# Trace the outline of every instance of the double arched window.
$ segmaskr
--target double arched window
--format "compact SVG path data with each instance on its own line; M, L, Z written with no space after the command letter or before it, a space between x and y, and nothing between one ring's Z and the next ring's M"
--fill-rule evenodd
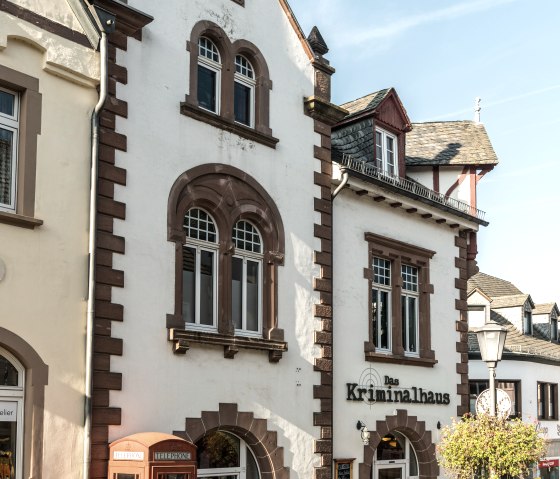
M242 39L231 42L224 31L214 23L207 21L201 21L195 25L191 33L191 39L187 43L190 54L190 87L185 102L181 103L181 112L186 115L274 148L278 140L272 137L272 132L269 126L269 92L272 87L266 62L257 47L250 42Z
M227 357L233 357L239 348L268 350L270 361L277 361L287 348L282 331L278 326L277 308L278 304L278 266L283 264L284 248L284 234L279 212L269 195L252 177L237 169L223 164L209 164L196 167L180 176L173 187L169 199L168 225L169 240L176 243L176 280L175 313L168 318L171 339L225 345Z

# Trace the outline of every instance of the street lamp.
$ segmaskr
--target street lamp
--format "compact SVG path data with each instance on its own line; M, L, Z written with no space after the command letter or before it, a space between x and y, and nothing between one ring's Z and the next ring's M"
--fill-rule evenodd
M490 401L491 405L490 410L490 416L496 416L496 389L495 382L497 362L501 360L504 345L507 333L507 329L492 321L490 321L476 331L482 361L486 362L489 372L489 379Z

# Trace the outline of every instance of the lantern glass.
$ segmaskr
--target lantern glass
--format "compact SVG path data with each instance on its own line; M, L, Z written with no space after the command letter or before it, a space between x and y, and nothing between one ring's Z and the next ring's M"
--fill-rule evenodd
M481 358L484 362L491 363L495 363L501 360L507 332L507 330L495 322L491 321L476 331L479 347L481 354Z

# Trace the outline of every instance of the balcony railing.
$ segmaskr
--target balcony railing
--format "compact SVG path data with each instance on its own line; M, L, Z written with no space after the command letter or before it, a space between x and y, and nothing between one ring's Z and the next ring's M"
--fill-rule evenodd
M374 178L386 184L442 205L456 210L484 221L485 212L473 207L467 203L441 194L430 189L415 181L386 173L373 165L344 154L339 162L341 166L369 177Z

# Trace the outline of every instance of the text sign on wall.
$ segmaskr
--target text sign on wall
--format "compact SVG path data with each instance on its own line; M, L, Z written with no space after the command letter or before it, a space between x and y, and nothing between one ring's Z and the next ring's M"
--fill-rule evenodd
M113 459L116 460L122 460L143 461L144 459L144 452L142 451L114 451L113 454Z
M154 452L154 460L159 460L163 461L170 460L191 460L191 452Z
M538 465L539 470L540 469L554 467L559 467L559 460L557 459L553 459L555 460L548 460L540 461Z
M0 401L0 422L17 422L17 402L11 401Z

